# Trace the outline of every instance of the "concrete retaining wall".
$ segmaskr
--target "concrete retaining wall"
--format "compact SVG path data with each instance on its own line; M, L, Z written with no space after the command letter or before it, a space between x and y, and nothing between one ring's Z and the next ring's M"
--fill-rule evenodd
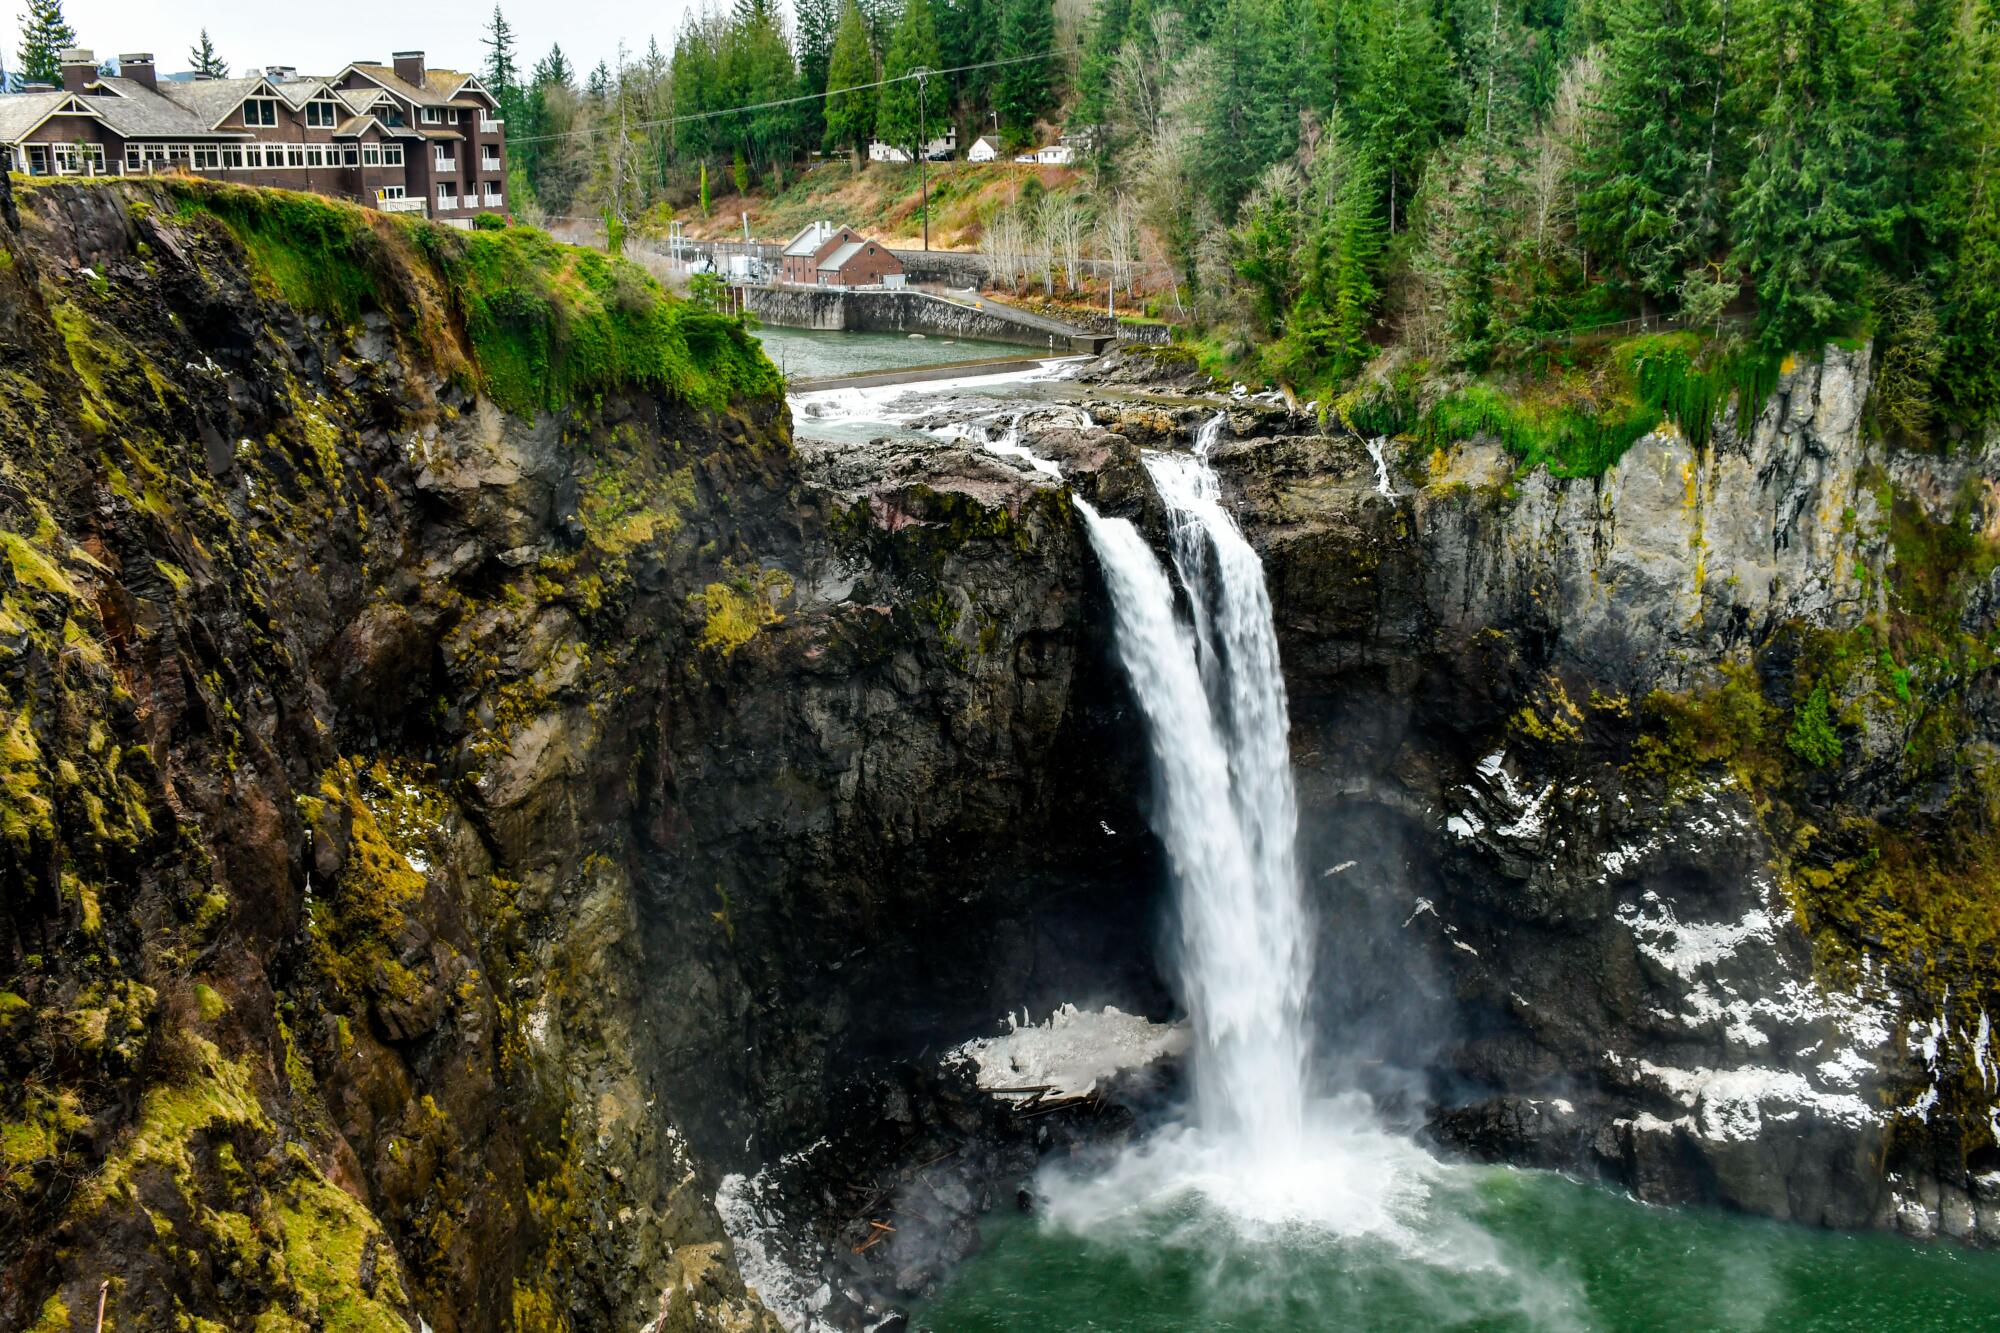
M976 308L913 291L851 291L826 288L746 286L740 289L749 310L760 320L779 327L885 333L912 333L1003 342L1057 352L1100 352L1109 339L999 306Z

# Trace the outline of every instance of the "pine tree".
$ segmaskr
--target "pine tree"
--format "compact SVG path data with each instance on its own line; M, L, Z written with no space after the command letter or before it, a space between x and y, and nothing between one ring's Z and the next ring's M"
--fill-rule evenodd
M826 90L830 60L841 12L834 0L794 0L799 93L808 97ZM801 103L800 128L801 139L808 144L820 142L824 137L825 122L823 104L817 98Z
M488 49L484 78L489 90L498 98L502 90L514 87L518 81L514 34L500 7L496 3L483 43Z
M592 100L602 103L611 96L613 89L613 77L607 62L601 60L592 70L586 85L586 93Z
M219 79L228 77L228 65L221 58L215 48L206 29L200 31L198 43L189 53L193 72L210 78Z
M1723 175L1710 152L1719 129L1717 93L1726 74L1719 60L1722 30L1718 11L1703 0L1622 0L1608 15L1605 89L1591 147L1582 162L1578 223L1585 243L1629 274L1641 290L1657 298L1668 298L1681 286L1686 268L1719 247Z
M1388 194L1388 223L1393 234L1415 190L1424 161L1441 136L1449 105L1448 58L1425 0L1378 0L1363 29L1367 34L1356 57L1356 73L1350 106L1358 143L1383 174Z
M1380 207L1381 187L1378 170L1349 139L1337 118L1315 153L1313 183L1321 215L1308 235L1300 296L1289 322L1295 336L1323 359L1332 375L1343 379L1357 372L1369 358L1370 348L1366 338L1378 292L1375 279L1384 239Z
M73 47L76 40L75 32L64 17L61 0L28 0L28 11L21 16L22 32L18 56L21 75L30 81L53 82L60 78L60 54L63 49Z
M1945 397L1968 425L1989 424L2000 419L2000 35L1990 3L1967 4L1957 31L1967 98L1968 135L1976 145L1966 166L1953 258L1941 297L1942 363L1939 379Z
M1052 0L1002 0L998 58L1012 62L1000 67L996 81L994 103L1003 125L1020 135L1026 133L1040 114L1049 107L1053 99L1053 66L1049 53L1054 44L1054 16Z
M1890 174L1897 148L1890 88L1882 76L1884 35L1854 0L1763 0L1754 46L1763 56L1759 85L1768 90L1732 216L1736 255L1756 282L1761 338L1771 351L1790 351L1841 329L1860 318L1870 247L1886 243L1902 216Z
M552 44L550 51L536 66L533 75L533 83L542 88L558 87L574 91L574 75L573 68L558 44Z
M880 92L875 134L882 142L906 149L914 159L924 148L923 130L930 127L920 122L920 100L932 95L929 89L920 88L920 79L908 77L913 71L935 69L939 63L936 34L928 0L908 0L892 38L882 75L887 82ZM938 116L944 109L926 102L922 108L929 116Z
M845 143L852 149L857 166L863 161L862 148L875 123L875 92L867 86L876 80L876 69L866 26L856 0L845 0L829 62L827 91L825 144L831 148Z

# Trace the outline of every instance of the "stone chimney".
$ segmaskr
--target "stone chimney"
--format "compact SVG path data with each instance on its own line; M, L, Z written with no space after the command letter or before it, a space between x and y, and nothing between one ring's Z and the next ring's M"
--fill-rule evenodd
M61 51L58 56L62 88L73 93L81 93L87 85L98 78L98 67L92 49L68 48Z
M128 53L118 56L118 63L121 75L138 83L148 89L158 91L154 61L151 53Z
M393 53L393 71L398 78L420 88L425 86L425 58L422 50Z

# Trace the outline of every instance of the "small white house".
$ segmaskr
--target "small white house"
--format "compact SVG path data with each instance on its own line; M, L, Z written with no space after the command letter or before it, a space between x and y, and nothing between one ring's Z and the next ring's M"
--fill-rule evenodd
M942 136L932 139L925 148L924 157L931 161L949 160L956 154L956 128L951 128ZM871 140L867 154L869 161L903 163L913 160L905 149L876 140Z
M999 141L994 136L982 135L974 141L967 154L967 161L974 163L989 163L999 159L1001 148Z
M1075 149L1068 143L1059 143L1038 148L1031 159L1041 165L1050 166L1067 166L1073 164L1075 157Z

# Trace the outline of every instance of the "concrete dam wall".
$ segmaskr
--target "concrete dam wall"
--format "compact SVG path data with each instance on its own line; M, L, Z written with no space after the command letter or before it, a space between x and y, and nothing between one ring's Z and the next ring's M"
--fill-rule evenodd
M739 289L747 308L761 321L780 327L840 331L904 333L1005 342L1057 353L1102 351L1109 338L1024 312L990 304L977 308L912 290L858 290L780 286L747 286Z

